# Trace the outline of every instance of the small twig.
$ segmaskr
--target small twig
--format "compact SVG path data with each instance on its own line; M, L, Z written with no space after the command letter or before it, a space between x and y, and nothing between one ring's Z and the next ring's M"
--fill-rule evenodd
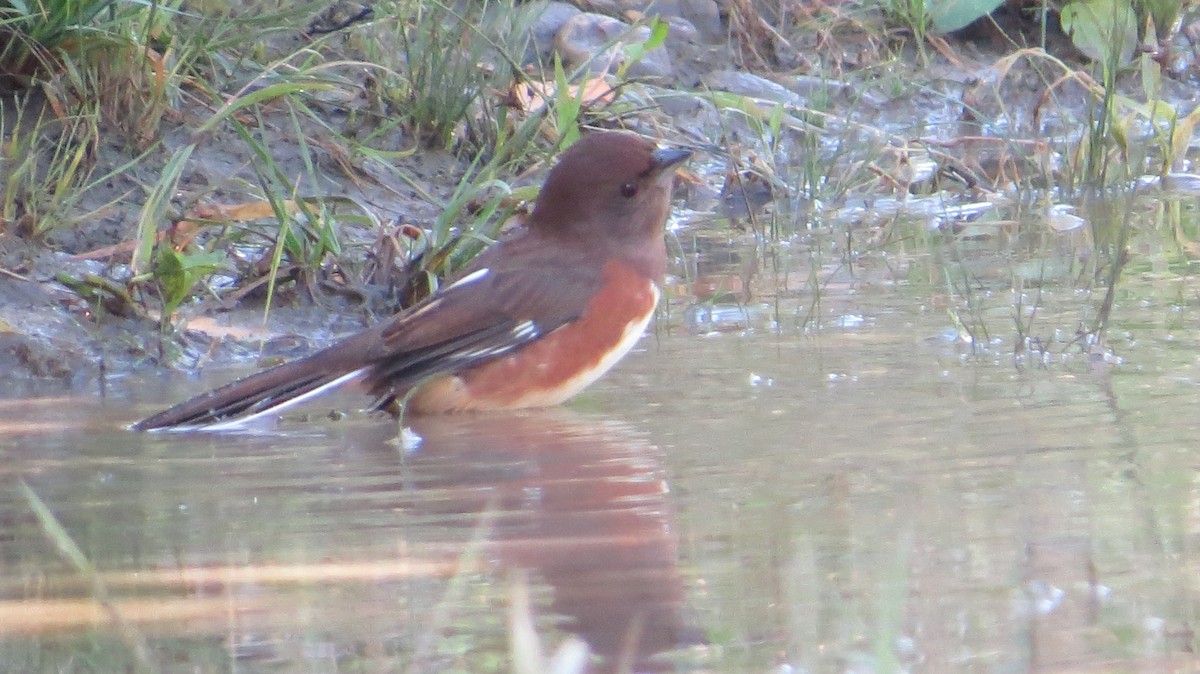
M32 280L25 276L15 272L6 269L0 266L0 274L4 275L17 280L26 281Z

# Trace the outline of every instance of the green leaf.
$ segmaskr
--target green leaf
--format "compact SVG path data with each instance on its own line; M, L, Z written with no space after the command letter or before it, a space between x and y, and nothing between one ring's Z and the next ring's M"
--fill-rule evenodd
M1125 65L1131 62L1137 43L1137 19L1129 0L1078 0L1063 7L1060 16L1062 27L1077 48L1092 60L1105 64Z
M651 36L644 42L644 47L647 52L663 45L669 33L670 27L668 22L656 16L651 23Z
M560 147L564 148L568 147L578 139L580 135L578 124L585 89L581 86L577 96L572 96L567 76L557 53L554 59L555 85L555 114L556 126L560 135Z
M335 88L332 82L319 80L314 78L306 79L296 79L272 84L256 89L250 89L245 93L232 99L223 106L211 117L196 129L194 136L205 134L238 111L265 101L300 93L310 93L329 90Z
M172 313L188 296L195 285L200 279L216 270L224 260L223 254L212 252L203 252L192 254L182 254L167 246L159 247L154 273L161 289L164 305L164 314Z
M164 304L168 310L163 313L169 313L175 309L185 296L190 287L186 282L183 264L181 255L168 246L163 246L159 250L154 270L154 274L159 284L162 293Z
M650 25L651 32L648 38L642 42L623 45L623 50L625 58L618 68L617 75L619 79L623 79L629 67L643 58L645 54L663 44L669 32L669 24L656 15Z
M929 13L935 32L940 33L948 33L965 27L977 19L989 14L1002 4L1003 0L931 0L929 4Z
M176 189L190 155L196 148L196 144L189 144L179 148L166 163L160 173L160 177L146 198L139 217L135 238L138 242L138 246L134 251L131 262L131 268L135 276L143 273L145 264L152 252L156 238L157 224L162 218Z

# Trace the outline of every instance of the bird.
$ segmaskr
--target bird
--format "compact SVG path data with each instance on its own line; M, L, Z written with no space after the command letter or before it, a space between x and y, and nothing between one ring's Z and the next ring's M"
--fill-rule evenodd
M547 175L523 228L486 248L446 284L420 302L367 329L313 353L226 384L132 424L132 431L233 431L334 389L355 385L373 398L372 410L423 414L508 410L558 405L588 387L626 355L645 331L657 307L667 263L665 225L670 213L674 174L693 152L685 147L664 147L630 131L601 131L584 135L564 151Z

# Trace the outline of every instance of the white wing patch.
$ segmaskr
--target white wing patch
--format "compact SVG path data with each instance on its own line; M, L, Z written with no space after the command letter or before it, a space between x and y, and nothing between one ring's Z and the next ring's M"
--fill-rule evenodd
M335 389L366 374L370 368L365 367L350 372L299 396L284 401L278 404L258 411L248 416L241 416L209 423L178 425L152 429L151 432L223 431L238 430L243 429L265 416L275 414L314 398L330 390Z
M487 276L490 272L490 268L482 268L471 273L459 279L448 286L439 290L439 293L448 292L456 288L461 288L481 280ZM428 303L412 311L405 316L403 320L407 322L438 307L444 301L435 294L428 301Z
M471 273L457 280L443 290L448 291L453 289L469 285L485 278L490 272L490 268L482 268Z
M526 341L535 338L540 335L536 324L532 321L525 321L513 327L513 332L519 341Z
M439 290L439 294L472 284L486 277L490 272L490 268L482 268L465 276L446 287ZM437 307L444 301L436 294L429 299L427 304L416 309L405 315L403 320L406 322L431 311Z
M472 360L497 356L504 354L536 338L540 334L534 321L525 321L518 324L511 330L513 341L502 345L467 350L454 353L451 357L457 360Z

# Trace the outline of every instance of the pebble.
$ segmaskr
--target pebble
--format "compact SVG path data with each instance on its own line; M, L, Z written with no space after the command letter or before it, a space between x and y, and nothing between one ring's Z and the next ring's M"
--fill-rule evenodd
M727 31L722 23L719 6L715 0L656 0L648 4L643 0L622 0L620 3L622 15L634 12L648 16L658 15L667 20L681 19L693 27L700 39L709 44L724 43L728 37Z
M555 37L554 48L569 70L588 62L588 69L596 75L615 71L623 58L620 42L605 50L603 49L615 39L620 37L623 44L635 44L646 40L652 35L648 26L636 26L631 32L628 24L606 15L585 12L574 16L567 20ZM673 66L670 54L661 46L645 53L639 61L630 65L627 74L635 78L657 80L670 80L673 75Z
M549 64L553 55L555 38L564 25L573 17L582 13L580 9L569 3L556 0L536 0L527 6L536 18L531 29L531 41L525 56L524 63L534 63Z
M705 75L701 80L708 89L726 91L734 94L801 106L803 102L799 96L784 86L758 75L746 72L731 70L716 70Z

